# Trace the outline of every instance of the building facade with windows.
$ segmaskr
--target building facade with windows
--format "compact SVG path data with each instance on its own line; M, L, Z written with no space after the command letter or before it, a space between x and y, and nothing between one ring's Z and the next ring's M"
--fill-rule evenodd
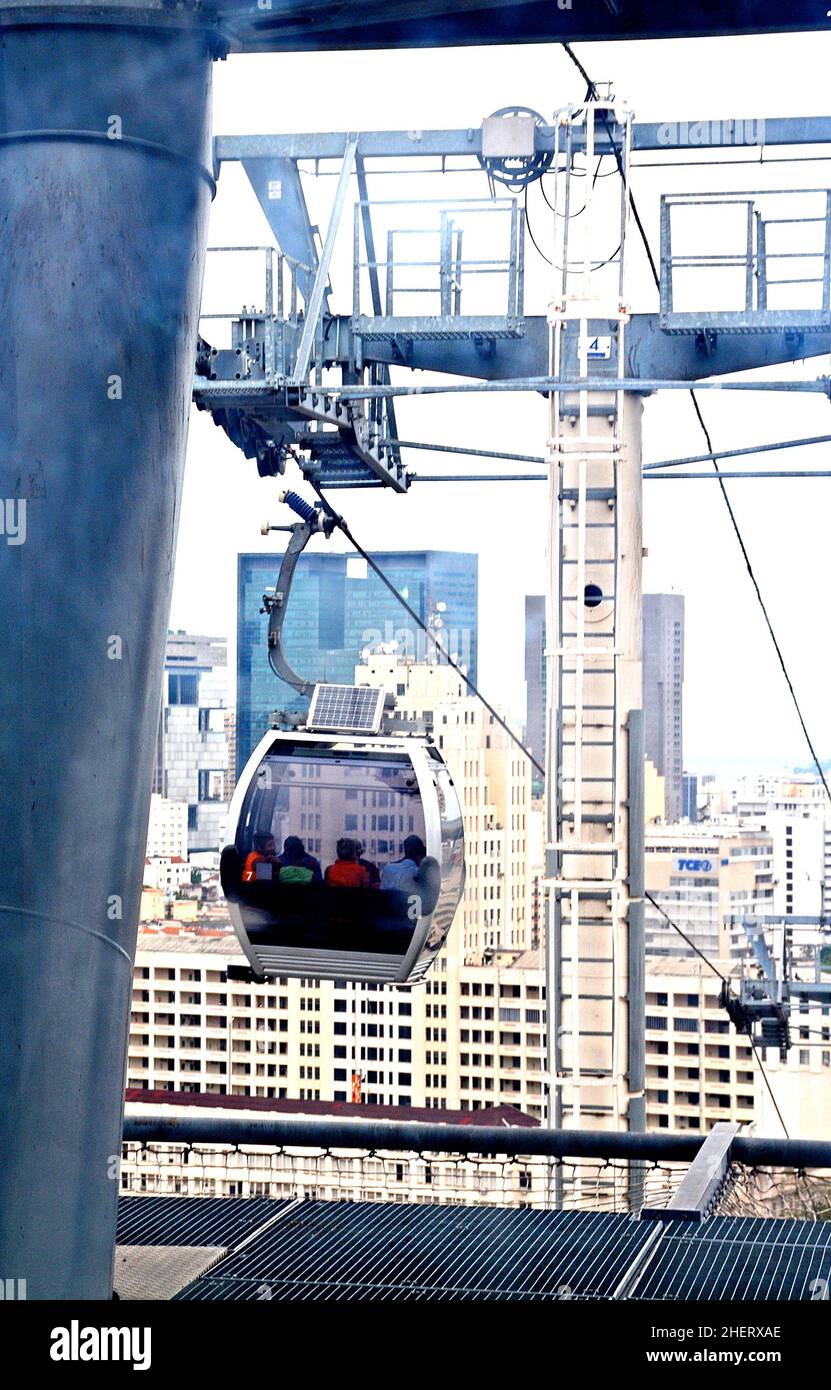
M261 984L227 980L227 965L243 962L230 934L201 940L141 933L136 957L126 1085L136 1091L189 1093L194 1095L319 1103L370 1108L387 1107L466 1112L511 1105L535 1122L544 1122L546 1109L546 989L543 957L539 951L500 953L478 965L462 964L456 971L436 967L422 986L401 990L341 982L285 979ZM646 970L645 1056L647 1129L708 1131L718 1120L753 1122L760 1101L750 1041L734 1030L719 1001L721 979L696 957L688 960L647 959ZM831 1022L828 1011L813 1005L793 1020L794 1047L780 1075L795 1099L818 1118L831 1093ZM740 967L735 961L712 958L722 975L735 980ZM770 1052L766 1064L773 1075L778 1065Z
M645 934L647 955L681 958L695 954L680 932L700 951L712 958L746 954L747 942L740 927L730 928L730 916L756 918L772 913L774 900L773 837L759 828L732 825L682 824L669 826L647 826L645 849L645 885L659 907L648 900L645 905ZM668 917L681 932L670 926Z

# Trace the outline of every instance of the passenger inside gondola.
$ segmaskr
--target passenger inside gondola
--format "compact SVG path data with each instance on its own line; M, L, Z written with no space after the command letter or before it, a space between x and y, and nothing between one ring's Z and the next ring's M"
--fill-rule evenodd
M273 864L277 860L276 843L273 835L267 834L256 834L254 838L254 849L246 856L242 874L242 882L247 883L256 881L258 877L257 865Z
M376 864L364 857L365 846L360 841L356 841L356 847L358 858L358 862L367 872L369 876L369 885L371 889L376 889L380 888L381 880L381 874Z
M279 866L276 875L277 881L282 884L308 884L322 881L321 863L313 856L307 853L302 840L297 835L290 835L285 839L282 853L277 862Z
M353 839L343 837L337 841L337 860L325 870L324 882L329 886L336 888L370 889L370 876L367 868L359 862L358 845Z

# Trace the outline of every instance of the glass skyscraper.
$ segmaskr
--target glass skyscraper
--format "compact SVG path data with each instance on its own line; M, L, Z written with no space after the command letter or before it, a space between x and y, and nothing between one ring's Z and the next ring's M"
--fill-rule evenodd
M394 643L397 654L425 661L435 648L362 559L345 554L305 554L300 557L294 577L284 628L285 653L297 673L310 680L354 684L354 669L365 649ZM477 643L478 555L445 551L390 551L372 555L422 621L429 624L447 651L476 681ZM304 712L308 703L291 687L276 678L268 662L267 640L268 616L260 613L264 590L276 584L281 555L241 554L238 558L237 689L236 752L238 774L266 729L272 711Z

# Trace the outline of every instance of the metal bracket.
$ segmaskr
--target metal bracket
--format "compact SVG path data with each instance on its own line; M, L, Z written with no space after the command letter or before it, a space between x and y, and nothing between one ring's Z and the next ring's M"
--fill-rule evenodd
M283 629L292 582L298 560L312 536L319 533L329 536L335 525L335 520L324 516L322 507L318 505L314 510L314 517L294 524L290 528L290 538L282 557L280 569L274 592L265 594L261 611L269 613L268 644L268 661L275 675L298 691L304 697L310 698L316 685L316 680L307 680L294 671L286 656L283 641Z
M667 1222L682 1220L700 1222L705 1220L720 1192L729 1170L731 1144L741 1126L733 1122L719 1122L714 1125L684 1176L677 1190L666 1207L643 1207L640 1220Z

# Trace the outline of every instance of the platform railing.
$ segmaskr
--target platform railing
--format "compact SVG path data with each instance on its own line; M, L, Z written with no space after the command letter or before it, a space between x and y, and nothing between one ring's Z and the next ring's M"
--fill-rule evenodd
M658 1221L701 1220L714 1213L815 1218L831 1211L831 1143L778 1140L741 1135L736 1124L718 1124L706 1137L695 1133L613 1133L545 1130L530 1126L503 1127L358 1120L184 1115L155 1110L145 1115L126 1115L120 1182L124 1193L514 1206L543 1210L585 1210L626 1213Z

